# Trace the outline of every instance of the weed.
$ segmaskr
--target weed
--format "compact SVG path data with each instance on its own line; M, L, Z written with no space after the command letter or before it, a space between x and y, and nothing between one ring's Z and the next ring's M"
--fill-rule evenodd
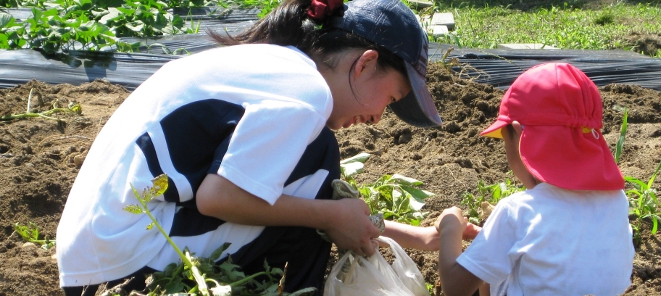
M634 221L631 225L633 230L634 241L640 242L640 230L642 223L646 220L651 220L652 224L651 234L655 234L658 229L658 224L661 219L659 212L661 205L658 200L656 195L657 191L652 188L653 183L661 168L661 161L647 183L631 176L624 176L625 181L634 187L626 192L629 202L629 214L633 216ZM628 108L621 108L623 115L620 131L620 135L616 144L615 159L616 163L619 161L626 137L628 122Z
M291 293L283 293L282 289L284 284L285 272L278 268L270 268L265 261L264 265L265 271L248 276L241 272L239 266L232 263L231 259L219 264L215 263L230 244L225 242L208 257L197 257L186 248L182 251L171 239L151 213L147 205L153 198L161 195L167 190L168 184L168 175L162 174L152 180L153 186L145 188L141 193L131 184L134 194L140 203L127 206L123 210L136 214L147 214L153 222L146 227L148 231L155 226L175 250L181 259L182 263L170 263L163 272L155 272L148 279L149 296L172 294L183 292L187 295L273 295L307 295L314 292L315 288L307 288ZM260 277L267 277L267 281L261 282L256 279ZM282 276L280 281L276 280L274 276ZM211 283L214 287L209 287L206 283Z
M445 52L442 56L436 63L440 64L450 76L454 80L455 78L471 80L479 79L483 75L487 76L487 79L490 75L486 72L476 68L472 66L468 63L461 63L457 57L449 57L454 48L450 46Z
M624 107L623 113L623 117L621 126L620 131L620 135L616 144L616 149L614 159L615 157L615 162L618 163L619 161L623 147L625 141L628 124L628 109Z
M652 225L651 234L655 234L658 229L658 222L661 218L659 215L659 207L661 206L657 198L657 191L652 186L656 177L661 169L661 161L649 180L645 182L630 176L625 176L624 179L633 186L633 189L627 190L626 193L629 198L630 214L635 215L635 220L631 227L634 229L634 239L640 238L640 227L644 220L651 219Z
M55 113L67 113L82 114L82 109L79 103L70 102L67 108L57 107L57 103L53 103L53 108L42 112L37 113L31 112L31 103L32 99L33 89L31 89L29 95L27 103L27 108L25 113L20 114L16 114L6 115L0 116L0 121L19 119L34 117L39 117L51 120L62 121L64 120L49 116Z
M615 16L613 12L609 10L606 10L601 13L595 18L594 23L602 26L614 23L614 20Z
M478 181L478 191L476 196L469 192L465 192L462 198L461 204L468 207L466 215L471 223L478 225L487 218L490 213L490 210L503 198L520 191L525 190L525 187L514 184L510 179L506 179L505 181L489 185L487 185L481 180Z
M369 158L370 154L366 153L362 153L341 162L342 177L346 181L360 192L361 196L366 202L370 208L372 214L382 213L385 220L392 220L418 226L428 213L421 211L427 197L435 195L432 193L416 187L423 185L421 181L408 177L403 176L398 174L381 176L378 180L371 184L367 184L358 186L353 176L362 171L363 163Z
M27 242L35 243L36 244L41 244L42 249L48 249L56 245L56 240L51 240L47 238L40 239L40 235L39 231L38 226L31 222L28 222L28 225L21 225L18 221L14 225L14 231L18 234Z

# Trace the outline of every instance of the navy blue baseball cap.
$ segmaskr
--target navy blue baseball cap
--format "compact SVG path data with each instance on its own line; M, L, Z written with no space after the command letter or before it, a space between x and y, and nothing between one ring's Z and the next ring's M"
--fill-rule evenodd
M412 90L408 95L396 102L389 105L392 111L405 122L412 125L422 127L435 127L440 126L442 122L426 84L426 80L428 53L428 36L421 27L412 10L399 0L353 0L345 4L345 9L342 17L334 17L330 23L331 27L347 31L367 39L389 50L404 60L407 74Z

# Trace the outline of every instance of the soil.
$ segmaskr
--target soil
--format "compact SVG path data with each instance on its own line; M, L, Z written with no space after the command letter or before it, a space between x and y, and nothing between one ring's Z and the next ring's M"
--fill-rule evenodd
M25 225L30 222L38 226L42 238L54 238L59 219L80 164L101 127L130 92L121 86L99 81L78 85L49 85L35 80L26 84L0 90L0 115L25 113L30 90L34 89L31 101L32 112L49 110L54 103L65 107L71 100L81 103L83 115L58 115L63 121L33 118L0 122L0 252L0 295L63 295L58 286L58 274L54 248L47 250L23 241L14 231L14 223ZM418 179L424 183L423 188L436 194L428 199L423 210L430 213L422 225L430 225L443 208L460 204L464 192L476 193L478 181L491 184L515 178L509 172L501 142L479 136L479 132L495 119L503 91L494 87L455 78L438 65L431 65L427 81L445 124L441 128L425 129L408 126L387 110L380 124L358 126L336 132L343 159L365 151L372 154L358 178L358 183L371 183L384 174L399 174ZM614 84L600 87L604 105L604 136L614 152L622 119L621 107L629 108L628 133L619 164L624 175L648 181L661 159L661 93L636 86ZM660 234L650 235L650 227L645 223L641 241L637 244L631 286L625 295L661 295L661 251ZM437 281L437 252L407 250L430 284ZM661 189L661 182L657 179L652 187Z

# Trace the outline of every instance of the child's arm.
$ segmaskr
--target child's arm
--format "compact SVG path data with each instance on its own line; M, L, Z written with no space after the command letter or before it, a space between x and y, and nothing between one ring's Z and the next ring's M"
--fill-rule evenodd
M451 296L458 295L472 295L480 286L483 282L477 277L456 262L456 259L462 254L462 237L467 225L466 219L464 218L460 209L456 207L452 207L443 211L436 221L435 226L439 233L440 237L439 268L441 287L445 295Z
M386 220L385 225L386 229L382 235L393 239L404 248L410 248L428 251L438 251L440 246L440 237L438 232L434 226L424 227L414 226ZM468 223L463 233L463 239L472 240L478 234L481 229L480 227L470 223ZM387 248L387 245L382 246Z
M484 283L480 285L479 291L479 295L482 296L490 296L490 286L488 283Z

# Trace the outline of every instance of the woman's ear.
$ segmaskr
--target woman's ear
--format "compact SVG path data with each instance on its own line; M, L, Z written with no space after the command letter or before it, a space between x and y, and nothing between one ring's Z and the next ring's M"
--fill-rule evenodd
M373 50L365 50L361 55L356 62L354 70L354 76L358 77L363 74L374 72L376 71L377 63L379 55L377 51Z

